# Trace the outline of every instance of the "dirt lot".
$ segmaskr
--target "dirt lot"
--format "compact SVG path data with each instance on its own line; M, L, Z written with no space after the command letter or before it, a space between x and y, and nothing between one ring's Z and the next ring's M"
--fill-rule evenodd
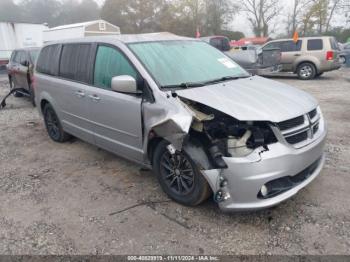
M319 99L330 129L327 147L327 162L321 176L294 198L273 209L253 213L223 214L211 200L197 208L186 208L168 200L151 172L143 171L137 166L102 150L78 140L62 145L53 143L48 137L37 111L32 108L28 99L11 97L5 110L0 111L0 254L214 254L350 254L350 199L349 195L350 181L350 70L343 70L326 75L314 81L302 82L291 76L274 77L275 80L294 85L311 93ZM4 96L9 87L5 77L0 75L0 97ZM165 201L161 203L150 203L122 211L144 201Z

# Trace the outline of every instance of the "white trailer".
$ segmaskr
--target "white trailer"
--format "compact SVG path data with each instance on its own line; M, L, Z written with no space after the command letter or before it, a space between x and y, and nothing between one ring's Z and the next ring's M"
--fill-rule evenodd
M43 31L48 28L46 25L42 24L18 23L6 22L0 22L0 66L7 64L13 50L18 48L39 47L43 46Z
M81 23L72 24L60 26L48 29L44 31L44 42L56 41L75 38L81 38L89 36L115 35L120 35L120 28L106 21L102 20L97 20Z

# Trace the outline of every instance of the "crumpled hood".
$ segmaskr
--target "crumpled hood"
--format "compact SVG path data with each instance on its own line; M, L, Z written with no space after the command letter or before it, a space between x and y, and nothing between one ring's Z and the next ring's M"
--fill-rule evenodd
M249 78L235 80L213 85L177 91L177 94L181 97L203 104L227 114L241 121L271 121L276 123L291 119L300 116L309 112L316 108L318 103L312 96L305 92L282 83L257 76Z

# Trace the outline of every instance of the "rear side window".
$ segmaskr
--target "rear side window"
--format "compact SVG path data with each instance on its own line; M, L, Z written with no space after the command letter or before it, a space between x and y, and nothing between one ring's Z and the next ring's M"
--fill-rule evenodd
M61 57L60 65L59 76L64 78L74 80L80 82L89 83L89 73L90 65L89 61L90 57L90 52L91 44L68 44L63 46Z
M111 82L112 78L116 76L127 75L131 76L137 79L137 73L136 71L127 59L121 52L114 48L106 46L99 46L97 51L95 64L94 75L94 85L101 88L106 89L111 89Z
M280 42L280 46L281 52L296 52L301 50L302 42L300 39L296 44L294 41L286 41Z
M59 60L61 47L60 45L51 45L43 48L39 56L36 68L37 72L44 74L51 75L55 76L58 75Z
M321 39L310 39L309 41L308 39L307 47L308 51L324 50L323 49L323 40Z

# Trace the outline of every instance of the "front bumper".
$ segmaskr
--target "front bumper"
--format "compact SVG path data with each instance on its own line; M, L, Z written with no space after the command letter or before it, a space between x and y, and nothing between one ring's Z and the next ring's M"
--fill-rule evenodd
M246 211L263 209L277 205L293 196L310 183L320 174L325 162L325 157L324 150L327 132L325 126L320 136L314 141L303 148L297 149L287 144L279 143L269 145L269 151L257 150L248 157L242 158L224 158L228 168L223 170L209 171L204 175L211 176L212 182L215 176L217 182L212 184L211 186L226 193L227 199L219 202L219 207L225 211ZM262 199L258 197L260 191L262 186L274 180L284 177L293 177L307 169L315 163L318 164L304 179L288 190L273 197L266 199ZM227 182L225 187L219 188L220 181L219 177Z

